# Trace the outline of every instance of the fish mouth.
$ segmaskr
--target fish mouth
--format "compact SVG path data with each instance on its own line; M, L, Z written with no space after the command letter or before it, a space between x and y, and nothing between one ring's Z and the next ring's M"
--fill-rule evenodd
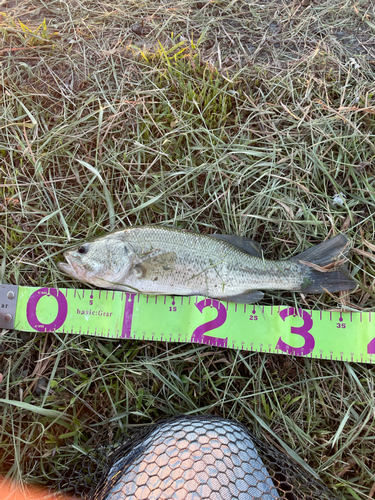
M67 262L59 262L58 265L59 269L70 276L78 279L82 279L79 274L79 267L76 263L66 251L64 254L63 254Z
M58 268L64 272L65 274L69 274L72 268L70 264L63 262L58 262Z

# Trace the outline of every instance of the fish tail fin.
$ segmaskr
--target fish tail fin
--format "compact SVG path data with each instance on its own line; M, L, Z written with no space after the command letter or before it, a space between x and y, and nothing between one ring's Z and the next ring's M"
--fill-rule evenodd
M355 280L351 277L345 264L347 255L349 250L349 238L343 234L338 235L311 248L292 258L291 260L296 261L305 266L306 270L306 277L301 286L302 293L322 293L326 290L333 292L355 289L357 285Z

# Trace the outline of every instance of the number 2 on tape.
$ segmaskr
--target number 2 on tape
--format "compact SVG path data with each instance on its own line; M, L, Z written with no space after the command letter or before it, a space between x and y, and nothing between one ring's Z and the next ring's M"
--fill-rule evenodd
M206 333L217 328L218 328L224 324L227 318L227 311L224 305L220 301L211 299L203 299L195 305L202 314L204 308L208 307L212 307L216 309L218 313L217 317L213 320L207 322L201 325L195 329L193 333L191 338L191 342L203 343L207 343L216 345L222 347L227 347L228 338L223 339L218 337L210 336L206 335Z
M375 336L369 343L367 347L367 353L370 354L375 354Z

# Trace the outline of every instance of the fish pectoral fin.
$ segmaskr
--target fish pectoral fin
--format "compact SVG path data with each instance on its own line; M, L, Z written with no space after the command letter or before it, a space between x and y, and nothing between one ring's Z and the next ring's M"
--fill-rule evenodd
M246 253L254 256L262 259L262 251L260 245L255 241L242 236L230 235L216 234L212 234L211 237L222 240L226 241L235 246Z
M141 278L152 280L156 280L161 276L165 276L170 272L174 270L176 262L176 252L166 252L144 260L140 263L133 267L136 271L136 277Z
M251 304L257 302L263 298L264 294L263 292L256 290L252 290L247 293L232 296L219 298L219 300L236 303L241 304Z

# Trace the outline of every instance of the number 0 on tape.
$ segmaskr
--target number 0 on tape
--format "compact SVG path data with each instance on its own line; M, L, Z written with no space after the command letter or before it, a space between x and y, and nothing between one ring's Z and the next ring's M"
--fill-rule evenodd
M85 290L21 287L0 284L0 327L29 331L68 333L118 339L124 339L198 343L228 348L302 356L314 358L375 363L375 319L372 324L371 313L312 311L283 307L236 304L200 297L148 296L101 290Z

